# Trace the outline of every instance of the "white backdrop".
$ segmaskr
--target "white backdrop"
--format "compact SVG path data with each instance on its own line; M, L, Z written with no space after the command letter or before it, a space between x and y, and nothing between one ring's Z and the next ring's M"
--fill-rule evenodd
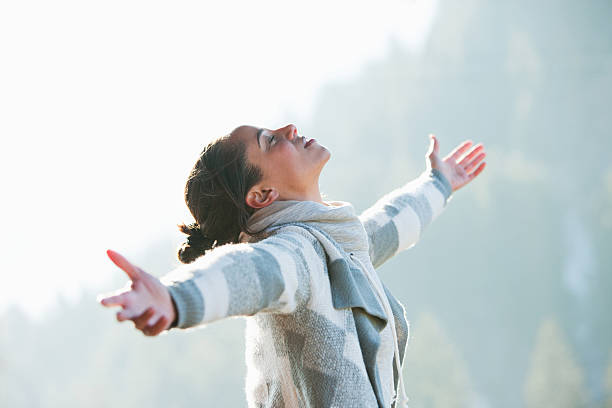
M308 119L318 90L326 82L346 79L357 74L365 62L385 56L391 38L416 54L423 47L436 12L436 0L362 2L317 0L296 2L275 0L210 2L108 1L23 1L0 2L0 134L4 143L0 172L2 179L2 256L0 260L0 312L14 303L39 320L59 297L75 300L84 288L100 288L120 271L107 260L105 250L110 247L128 255L147 245L158 235L176 233L176 223L190 218L182 198L186 176L206 142L244 123L274 128L288 118L297 125Z

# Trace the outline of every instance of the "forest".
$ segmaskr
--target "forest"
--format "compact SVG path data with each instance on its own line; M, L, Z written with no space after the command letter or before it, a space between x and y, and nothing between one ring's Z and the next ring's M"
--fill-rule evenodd
M510 2L441 0L434 26L423 53L415 57L396 43L383 58L370 61L355 78L327 83L318 94L312 118L297 126L306 134L325 141L333 156L322 173L321 190L325 198L351 202L359 214L384 194L418 176L424 167L429 132L438 136L442 153L466 139L486 144L487 168L474 182L454 194L443 214L430 226L416 246L398 255L378 270L383 280L405 307L411 330L404 368L407 391L412 408L612 407L612 111L612 2L605 0L582 2L521 0ZM5 407L245 407L244 318L232 318L189 330L174 330L152 339L144 336L129 323L117 324L113 314L96 303L96 293L89 292L77 304L60 303L44 322L32 322L16 307L0 315L0 406ZM177 266L175 238L155 236L139 262L159 277ZM123 276L116 277L117 288L126 284Z

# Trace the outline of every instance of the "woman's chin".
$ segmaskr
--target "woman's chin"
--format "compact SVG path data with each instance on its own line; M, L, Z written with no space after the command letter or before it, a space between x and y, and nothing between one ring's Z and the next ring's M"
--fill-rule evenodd
M331 157L331 153L328 149L323 146L322 146L325 152L325 162L327 162Z

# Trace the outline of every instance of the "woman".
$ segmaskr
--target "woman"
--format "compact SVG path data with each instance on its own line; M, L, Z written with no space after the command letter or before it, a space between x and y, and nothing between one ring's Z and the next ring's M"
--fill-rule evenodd
M228 316L247 316L247 368L246 389L249 406L377 407L404 406L407 399L400 370L409 334L403 307L380 280L374 269L392 256L416 243L424 227L440 214L452 193L469 182L484 170L485 147L466 141L444 158L440 159L437 138L430 134L430 147L426 157L427 168L421 176L381 198L376 204L357 217L350 202L323 201L319 189L319 176L331 154L324 146L300 136L293 124L274 130L242 126L206 146L190 175L185 188L186 202L196 222L179 228L189 237L178 252L179 259L186 264L159 280L130 263L116 252L108 251L110 259L127 273L132 282L130 289L101 300L103 306L122 306L116 317L119 321L130 320L146 335L153 336L172 328L183 329L205 324Z

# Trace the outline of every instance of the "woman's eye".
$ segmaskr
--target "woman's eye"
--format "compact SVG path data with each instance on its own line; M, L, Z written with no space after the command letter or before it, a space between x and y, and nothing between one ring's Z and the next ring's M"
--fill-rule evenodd
M275 140L275 135L272 135L270 139L270 144L272 144L272 141Z

